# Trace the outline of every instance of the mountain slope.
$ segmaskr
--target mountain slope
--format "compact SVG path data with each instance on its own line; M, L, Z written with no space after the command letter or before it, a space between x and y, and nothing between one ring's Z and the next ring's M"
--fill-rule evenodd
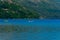
M10 3L10 8L12 3L14 6L11 9L9 8L9 10L13 10L16 14L13 15L16 15L17 14L18 16L17 17L15 16L16 18L47 18L47 19L60 19L60 3L59 3L60 1L59 0L4 0L7 1L8 3ZM18 14L16 12L17 9L19 11ZM15 5L15 4L19 4L19 6ZM22 13L20 9L22 9ZM19 6L22 6L22 7L19 7ZM12 18L14 18L13 16ZM10 13L13 14L13 13ZM21 16L21 17L18 17ZM23 16L23 15L25 15ZM22 14L23 13L23 14ZM26 16L27 15L27 16Z
M23 6L18 4L19 3L12 2L14 3L11 3L7 1L0 1L0 5L1 3L0 8L0 18L39 18L39 16L36 12L32 11L32 12L28 9Z
M59 7L60 3L57 3L60 1L56 0L25 0L21 1L19 0L15 0L16 2L21 4L31 10L34 10L35 11L43 17L44 16L45 17L46 15L46 18L50 19L51 18L56 19L54 18L60 19L60 5Z

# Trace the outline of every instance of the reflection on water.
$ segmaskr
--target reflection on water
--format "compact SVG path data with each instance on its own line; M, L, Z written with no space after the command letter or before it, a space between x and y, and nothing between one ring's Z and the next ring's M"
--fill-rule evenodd
M51 32L55 31L59 32L60 31L60 27L48 27L36 26L32 27L34 26L26 26L14 25L0 25L0 32L20 32L18 33L27 32L35 33L38 32Z
M12 25L6 25L4 26L0 25L0 39L3 40L60 40L60 28L58 27L41 27L35 26L36 27L29 26L31 27L25 26L27 27L22 26L14 25L16 26Z

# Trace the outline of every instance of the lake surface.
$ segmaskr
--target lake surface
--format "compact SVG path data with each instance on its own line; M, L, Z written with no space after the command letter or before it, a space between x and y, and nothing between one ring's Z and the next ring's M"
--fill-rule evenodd
M51 20L47 19L43 20L37 19L32 19L28 20L24 19L7 19L9 20L4 19L0 19L0 25L12 25L10 24L14 25L18 25L31 26L48 26L52 27L50 26L56 27L60 27L60 20L57 19L53 20L49 19Z
M34 27L32 28L36 27L35 32L31 29L33 28L28 29L30 30L26 32L14 32L16 31L12 32L5 32L1 33L0 31L0 40L60 40L60 20L47 20L49 19L45 20L40 20L36 19L32 20L33 19L29 20L24 19L26 20L22 19L15 19L17 20L13 19L4 20L6 19L0 19L0 25L21 25L25 27L27 26L28 27ZM41 27L42 27L42 28L41 29Z

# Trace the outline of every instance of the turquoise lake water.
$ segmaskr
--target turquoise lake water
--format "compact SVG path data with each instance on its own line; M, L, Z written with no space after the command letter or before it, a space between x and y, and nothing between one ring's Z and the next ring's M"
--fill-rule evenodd
M60 40L60 20L47 20L49 19L45 20L40 20L36 19L32 20L33 19L29 20L17 19L19 20L15 19L17 20L13 19L14 20L8 19L9 20L0 19L0 25L22 25L26 27L26 26L29 27L30 27L30 26L34 28L35 27L36 27L36 31L35 29L36 32L31 32L34 31L30 28L29 30L31 31L25 32L14 32L4 33L6 32L0 33L0 40ZM41 27L42 27L42 28L41 29Z
M8 25L12 24L13 25L18 25L31 26L48 26L52 27L50 26L56 27L60 27L60 20L56 19L55 20L47 19L43 20L37 19L32 19L28 20L24 19L7 19L9 20L4 19L0 19L0 25Z

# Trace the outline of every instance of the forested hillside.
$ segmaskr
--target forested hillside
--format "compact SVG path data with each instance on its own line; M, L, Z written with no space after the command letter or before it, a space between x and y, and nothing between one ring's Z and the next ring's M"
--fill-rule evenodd
M19 4L14 2L12 3L5 1L0 1L0 18L39 18L39 14L34 11L32 11L21 5L19 5Z
M23 19L27 18L25 19L30 18L44 19L60 19L60 8L59 4L60 6L59 2L58 4L57 1L52 0L54 1L49 0L45 1L47 0L0 0L0 18L5 18L3 19L7 18L5 19L12 18L10 19L15 18L25 18Z

